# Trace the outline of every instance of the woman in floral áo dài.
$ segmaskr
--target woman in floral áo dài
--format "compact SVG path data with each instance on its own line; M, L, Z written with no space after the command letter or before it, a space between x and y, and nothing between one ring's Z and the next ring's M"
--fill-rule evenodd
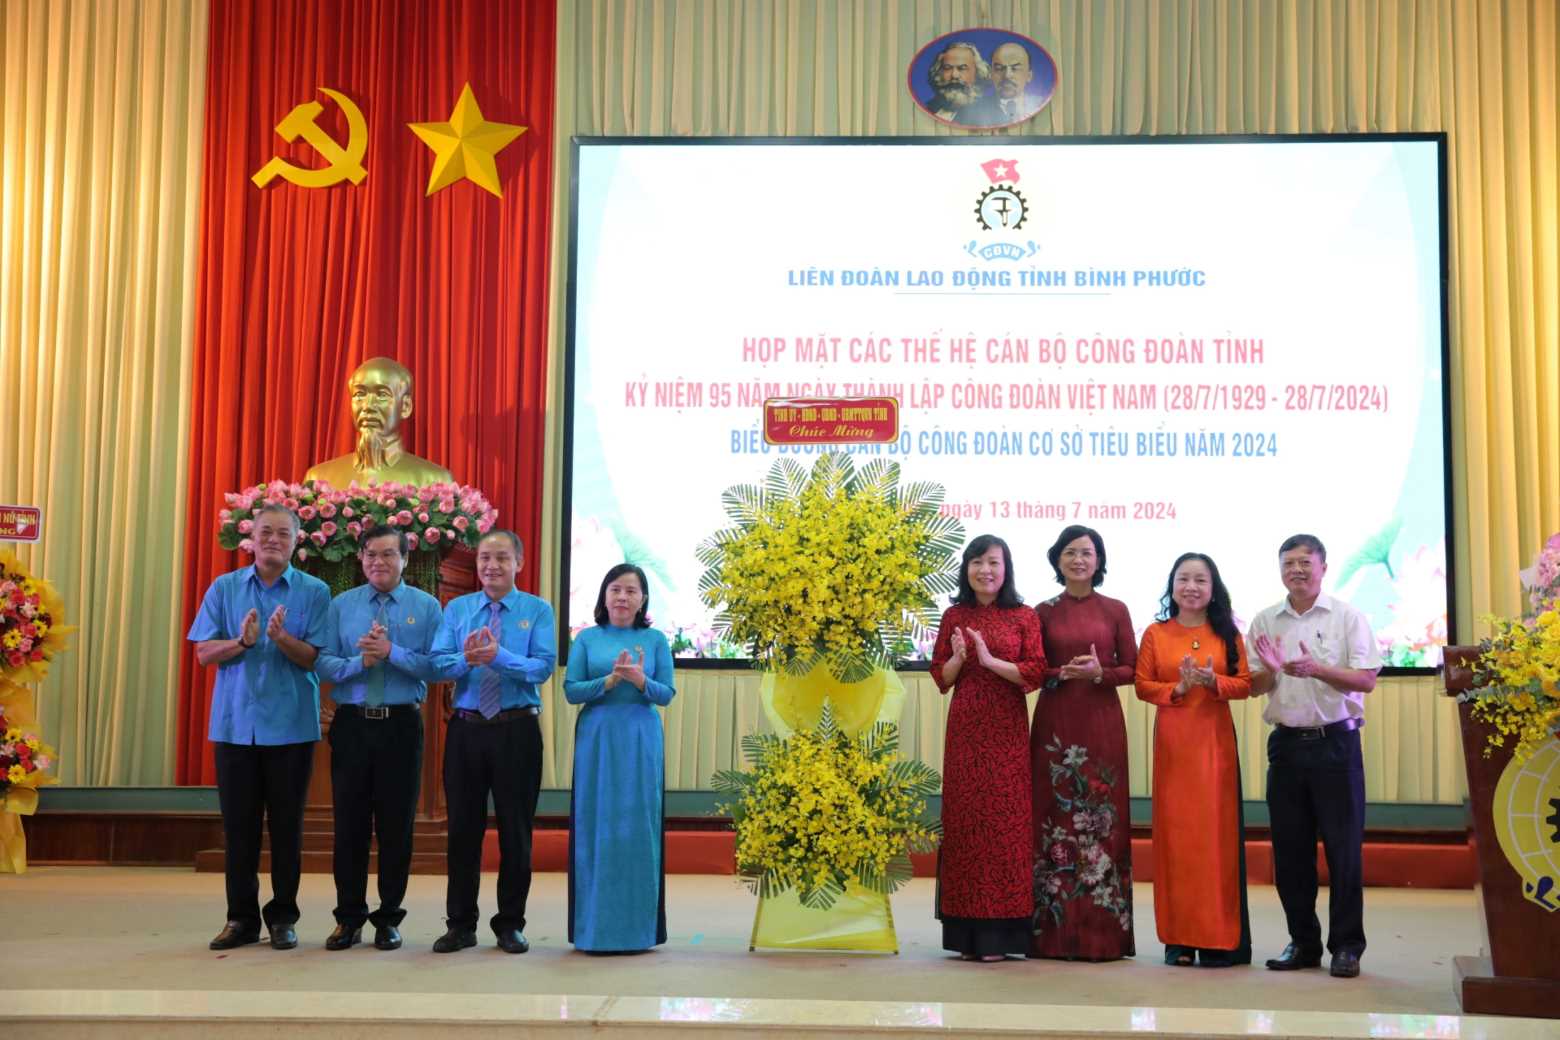
M1103 538L1091 528L1075 525L1065 528L1047 554L1064 593L1036 607L1042 626L1047 670L1030 732L1035 850L1034 879L1035 906L1029 956L1100 961L1134 956L1127 733L1117 687L1132 684L1137 656L1135 636L1126 604L1095 592L1107 573Z

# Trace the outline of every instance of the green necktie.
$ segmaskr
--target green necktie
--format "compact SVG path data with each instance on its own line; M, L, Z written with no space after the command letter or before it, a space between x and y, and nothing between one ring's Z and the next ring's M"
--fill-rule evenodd
M383 705L385 697L385 662L379 662L369 670L368 685L365 701L367 707L379 707ZM386 612L383 594L375 594L374 602L378 608L375 621L388 632L388 625L385 618Z

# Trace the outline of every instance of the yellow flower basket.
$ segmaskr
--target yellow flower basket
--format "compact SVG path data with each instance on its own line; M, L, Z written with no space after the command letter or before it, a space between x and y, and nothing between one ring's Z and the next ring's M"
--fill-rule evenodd
M934 597L957 589L956 562L965 536L961 522L940 512L944 494L942 486L925 482L899 487L899 464L878 459L857 470L848 454L822 455L809 472L793 459L776 460L762 485L738 485L723 493L723 504L734 525L711 536L698 548L699 561L707 567L698 587L706 604L722 608L714 620L715 633L747 648L758 667L802 677L821 666L847 684L867 678L874 670L891 667L920 641L928 641L939 617Z
M706 604L722 607L714 630L746 648L765 673L761 685L762 708L776 735L745 736L742 747L751 769L718 772L712 786L733 800L719 809L730 812L736 829L738 870L759 897L752 947L898 952L888 895L912 875L908 852L935 848L941 822L926 811L926 800L941 784L937 772L922 763L898 759L898 725L905 690L892 665L930 637L937 618L935 598L957 588L956 564L964 533L959 521L940 512L944 489L935 483L899 484L899 464L879 458L857 470L849 454L831 453L820 457L809 472L793 459L776 460L763 484L729 488L722 501L734 525L708 538L698 551L706 570L699 587Z
M20 816L34 814L38 804L37 787L55 783L56 778L40 770L33 770L4 789L0 796L0 873L25 873L27 868L26 843ZM0 733L0 739L13 730L32 736L37 725L32 691L6 680L0 680L0 717L5 718L5 730ZM38 741L38 748L48 756L53 756L53 749Z
M805 907L795 889L759 898L749 949L831 950L897 954L898 947L889 895L848 880L843 891L826 911ZM883 669L858 682L845 683L821 667L803 676L766 672L760 685L761 701L768 722L782 738L817 729L827 705L842 732L854 738L878 722L896 724L901 713L905 691L897 672Z
M813 731L821 721L825 703L830 704L836 725L849 736L855 737L877 722L898 723L906 690L897 673L888 669L878 669L864 679L847 683L822 667L802 676L770 672L764 674L760 686L761 703L767 719L777 734L783 738L799 731Z
M1529 621L1491 617L1482 619L1494 626L1494 635L1481 644L1483 652L1475 667L1475 686L1457 698L1471 703L1471 715L1476 719L1491 725L1485 757L1511 740L1514 762L1524 762L1560 729L1560 609L1550 608Z
M65 625L63 603L52 583L33 576L10 551L0 551L0 627L0 679L21 683L40 681L46 676L52 658L67 648L67 637L75 628Z

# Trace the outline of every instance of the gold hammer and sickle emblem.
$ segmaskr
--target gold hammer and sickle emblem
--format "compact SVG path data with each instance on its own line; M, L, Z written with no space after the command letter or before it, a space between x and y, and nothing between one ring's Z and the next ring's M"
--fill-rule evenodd
M324 109L318 101L297 104L274 129L288 143L301 137L329 162L326 167L315 169L296 166L278 157L272 158L251 177L256 186L264 187L278 176L299 187L316 188L331 186L347 179L357 185L367 176L361 161L366 151L367 139L366 122L359 108L344 94L322 86L319 91L334 100L345 115L348 126L348 138L344 148L315 122Z

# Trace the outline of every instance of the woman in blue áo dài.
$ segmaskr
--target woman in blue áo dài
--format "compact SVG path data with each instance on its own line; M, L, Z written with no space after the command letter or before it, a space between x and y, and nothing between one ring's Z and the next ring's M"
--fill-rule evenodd
M627 563L610 568L602 582L594 613L597 626L581 631L570 648L564 689L567 702L582 706L576 725L569 850L569 941L579 950L596 953L643 951L666 942L663 826L664 750L662 721L655 707L668 705L675 695L671 654L664 635L647 624L648 588L643 570Z

